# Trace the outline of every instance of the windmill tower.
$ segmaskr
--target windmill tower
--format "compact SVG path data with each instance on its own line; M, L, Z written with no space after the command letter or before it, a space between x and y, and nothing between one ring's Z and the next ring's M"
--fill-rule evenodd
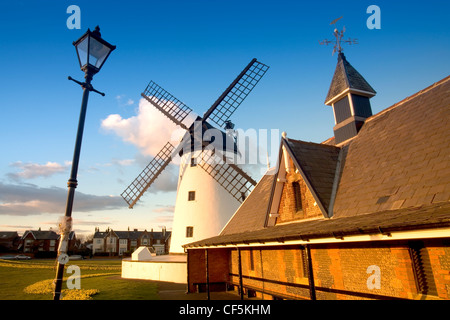
M232 161L239 154L234 139L228 130L234 127L229 119L246 97L265 74L269 67L253 59L206 112L202 118L198 116L194 122L188 125L184 123L193 112L189 107L152 81L141 95L168 118L186 131L184 136L180 143L176 146L168 142L150 162L132 183L123 191L122 196L131 209L177 154L181 157L171 242L170 253L184 253L182 245L191 242L217 235L256 183L253 179ZM225 132L212 126L209 121L226 130Z

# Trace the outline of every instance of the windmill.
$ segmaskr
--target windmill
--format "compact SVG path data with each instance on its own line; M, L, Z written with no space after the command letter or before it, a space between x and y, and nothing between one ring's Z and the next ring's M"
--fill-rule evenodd
M171 248L170 253L180 253L184 252L182 245L186 243L217 235L256 183L251 177L232 161L239 152L230 131L234 126L230 120L231 116L267 71L269 67L254 58L242 71L205 113L202 117L197 116L195 121L187 125L185 122L194 114L193 110L151 80L141 96L177 125L186 130L184 137L178 145L174 146L171 142L167 142L164 146L129 186L123 191L122 196L131 209L140 198L177 155L181 156L177 194L172 231ZM212 126L209 121L226 130L226 133Z

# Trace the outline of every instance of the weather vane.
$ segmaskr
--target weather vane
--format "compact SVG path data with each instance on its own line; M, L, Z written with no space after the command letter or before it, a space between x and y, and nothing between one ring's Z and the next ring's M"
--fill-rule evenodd
M322 41L318 41L320 45L327 45L333 43L334 43L333 56L335 52L341 53L343 50L341 46L342 43L353 44L358 44L357 39L346 39L348 40L343 39L344 34L346 30L345 29L345 25L341 31L340 31L336 28L334 29L334 33L333 33L336 39L337 40L330 40L326 39ZM342 16L330 22L330 25L336 24L342 17Z

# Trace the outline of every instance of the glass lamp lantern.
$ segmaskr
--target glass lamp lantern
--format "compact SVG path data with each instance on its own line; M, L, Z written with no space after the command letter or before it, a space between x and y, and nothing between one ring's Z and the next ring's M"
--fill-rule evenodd
M75 46L81 70L93 74L99 72L105 62L110 54L116 47L116 46L110 44L101 38L100 29L98 25L93 32L89 30L76 41L72 43Z

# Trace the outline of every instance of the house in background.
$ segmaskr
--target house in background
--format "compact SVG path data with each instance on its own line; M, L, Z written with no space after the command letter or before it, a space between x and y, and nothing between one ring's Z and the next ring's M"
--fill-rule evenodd
M56 256L57 251L59 243L59 235L55 232L51 230L43 231L40 229L38 230L29 230L25 231L22 237L22 251L25 253L31 253L35 254L39 252L53 253Z
M184 245L187 252L188 292L199 290L221 290L231 286L241 294L269 299L450 299L450 76L372 116L369 99L376 93L340 51L338 62L325 103L332 108L335 116L334 137L322 143L313 143L289 138L284 134L280 144L277 167L267 172L218 236Z
M56 257L57 252L59 244L60 236L59 234L52 230L43 231L39 228L38 230L28 230L23 233L21 240L21 246L20 250L26 253L32 253L39 256L44 257ZM75 232L71 231L69 235L68 249L67 250L68 254L72 254L79 247L80 241L77 240Z
M93 254L100 254L117 255L121 256L126 253L128 254L134 251L141 246L152 247L158 255L167 254L169 251L171 232L164 227L161 232L149 231L145 230L141 232L137 229L125 231L116 231L108 228L106 231L102 232L97 228L96 228L93 239L93 247L92 245Z
M0 252L10 252L17 251L20 244L20 240L21 238L16 231L0 231Z

